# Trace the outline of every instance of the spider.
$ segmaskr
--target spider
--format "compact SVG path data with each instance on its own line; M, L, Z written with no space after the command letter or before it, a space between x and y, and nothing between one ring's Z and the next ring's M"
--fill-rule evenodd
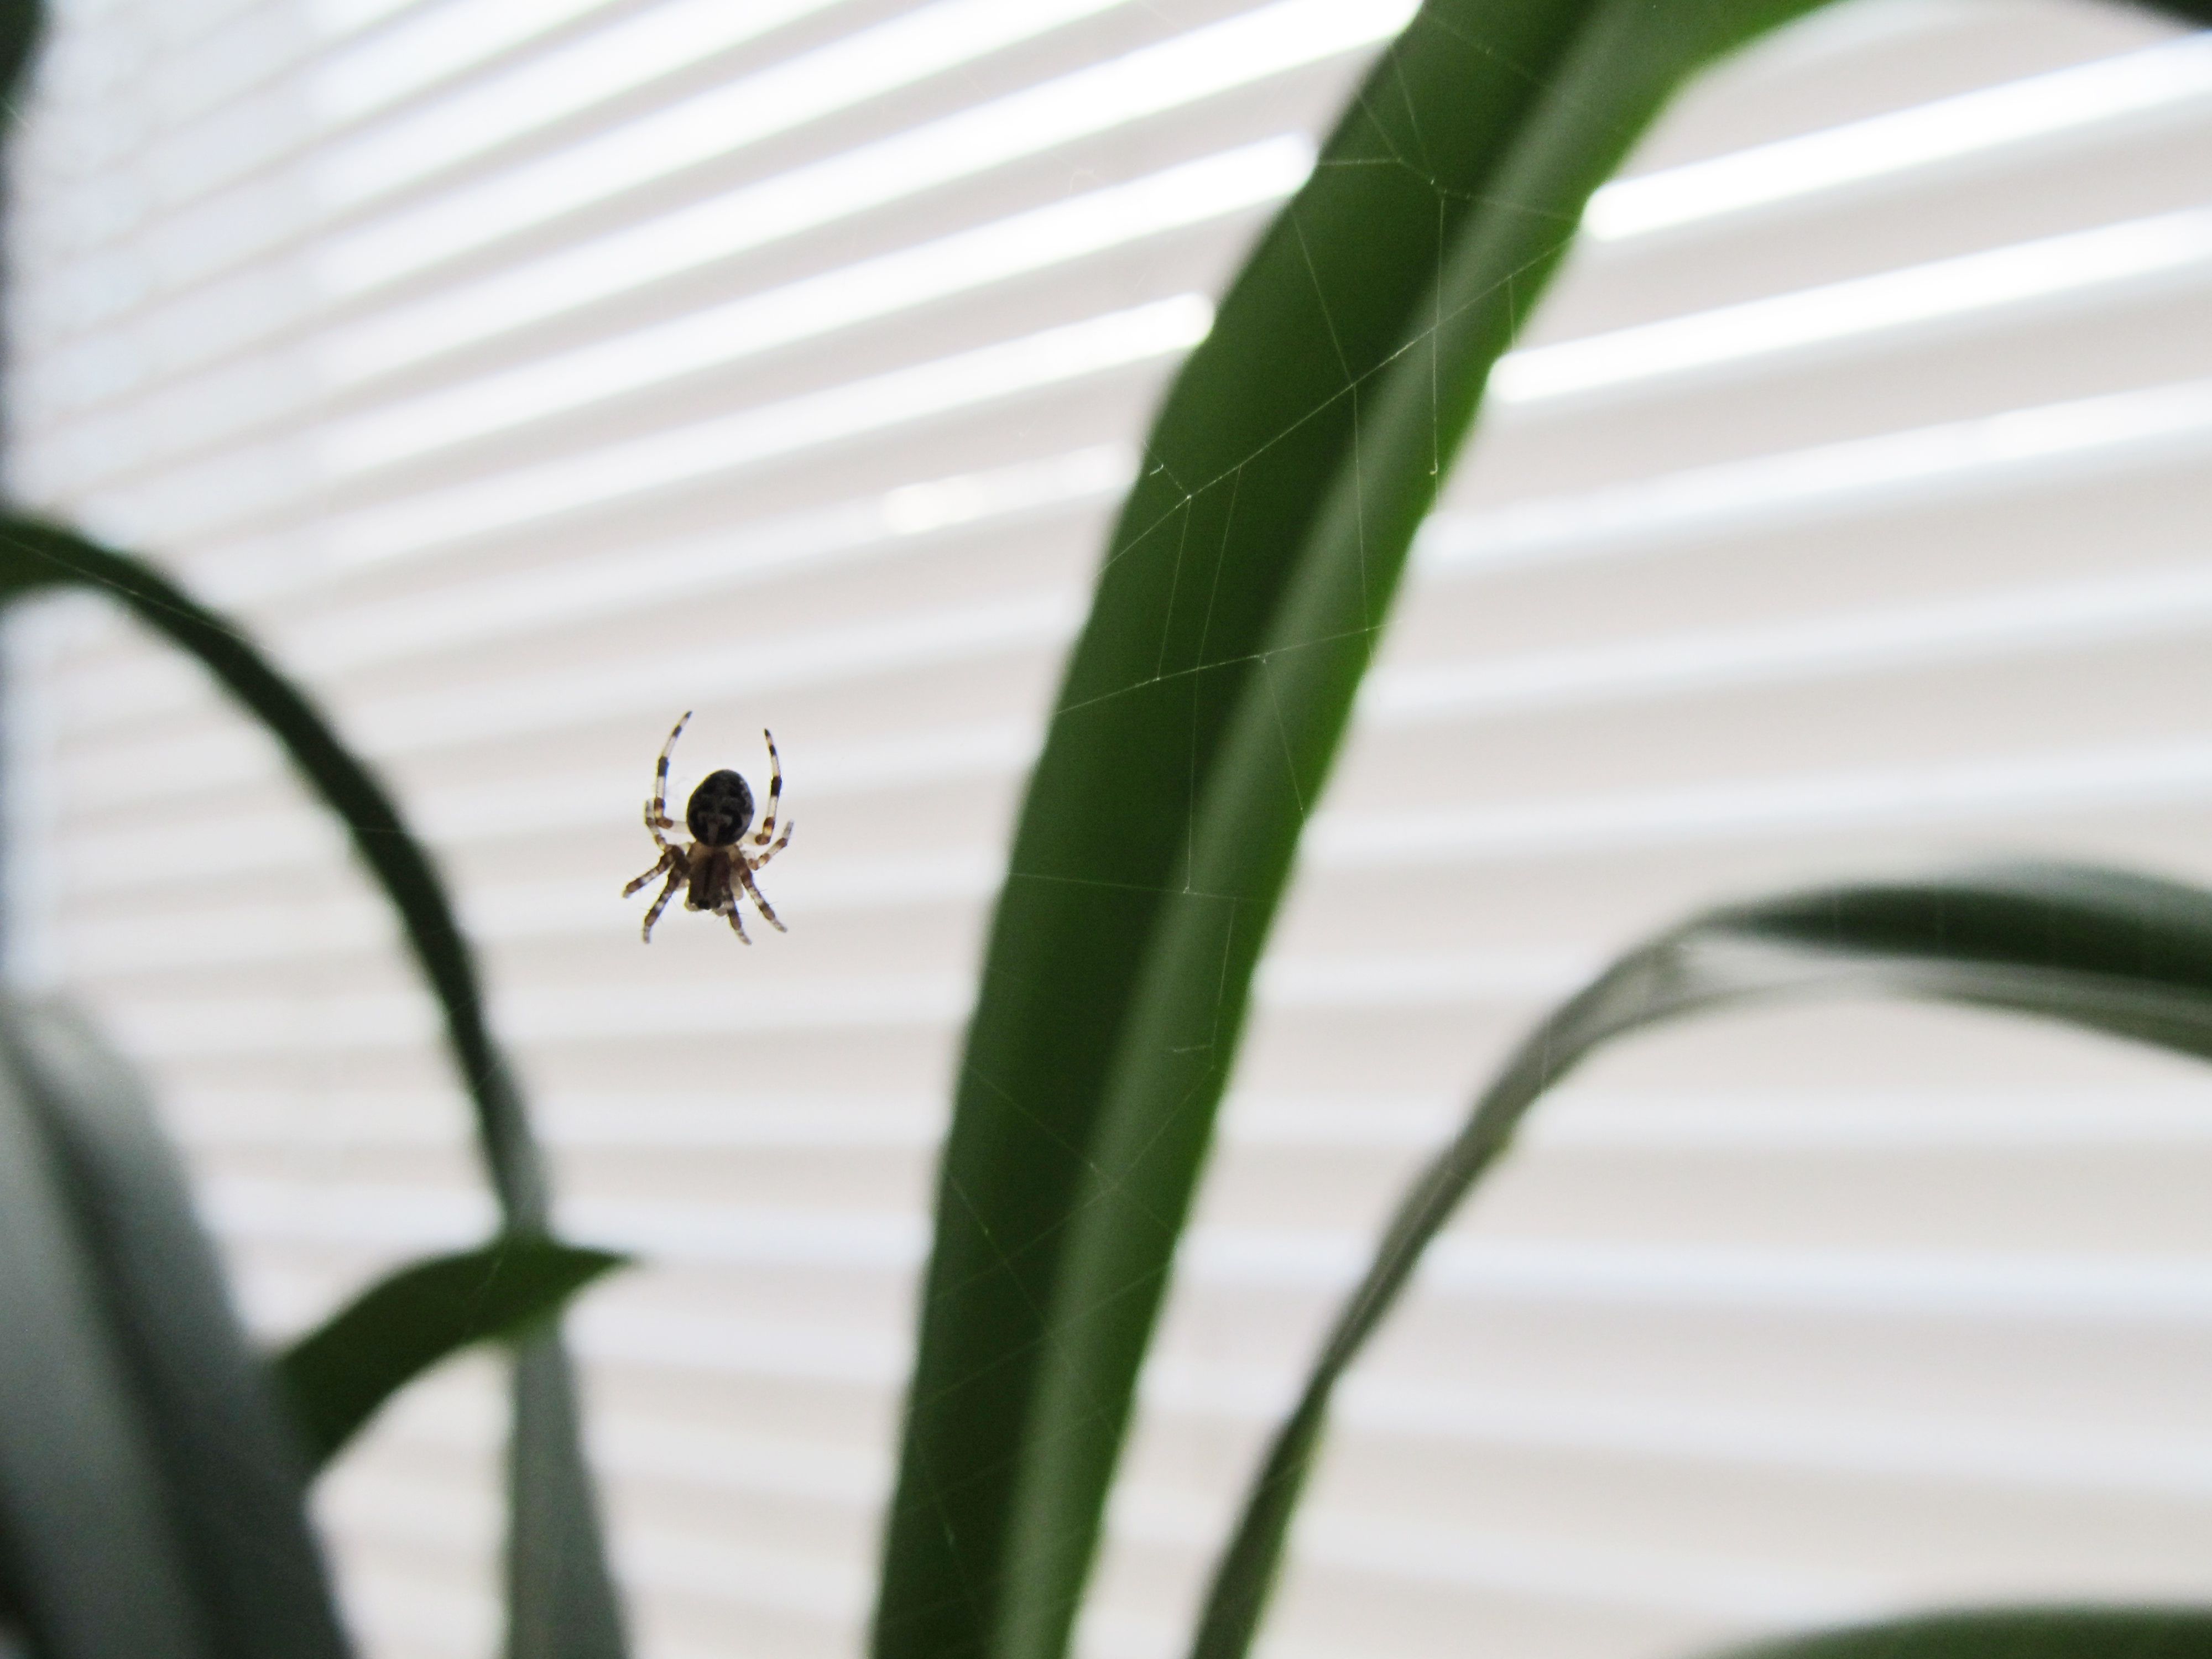
M754 803L747 781L733 769L715 770L697 785L687 803L685 821L694 838L688 845L670 842L661 832L678 826L665 815L667 779L672 749L692 714L688 710L672 731L657 762L653 793L644 806L644 823L662 853L659 863L623 889L626 898L665 872L668 879L644 917L641 936L649 945L652 928L678 888L687 885L685 908L724 915L742 942L750 945L738 914L737 886L741 886L772 927L787 932L753 881L753 873L788 845L795 823L787 822L774 842L781 782L780 762L771 733L763 732L772 767L767 811L759 830L750 837L751 852L740 842L752 820Z

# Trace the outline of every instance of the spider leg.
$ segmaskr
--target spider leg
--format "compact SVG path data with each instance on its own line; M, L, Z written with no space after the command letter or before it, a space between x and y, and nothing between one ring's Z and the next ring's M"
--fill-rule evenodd
M771 776L766 805L766 812L758 831L750 838L755 846L766 846L774 836L782 783L779 756L771 733L764 728L763 736L771 761Z
M655 813L655 802L649 800L644 805L643 819L644 824L655 842L665 853L680 851L660 832L678 826L663 814Z
M663 858L653 867L628 884L623 890L623 897L629 897L650 883L669 867L670 860L665 853Z
M787 932L753 880L751 866L742 857L733 861L733 872L765 919L780 932ZM736 906L732 900L732 915L734 922Z
M749 862L751 868L757 870L763 866L789 843L796 823L794 820L786 823L782 834L773 846L757 854L749 855Z
M750 946L752 942L744 927L733 895L726 896L722 904L718 908L720 914L724 915L743 943Z
M656 842L666 845L658 832L660 829L675 827L666 815L665 802L670 761L677 740L692 716L692 711L686 711L672 729L659 755L656 764L654 793L646 809L645 817L647 826L654 835Z
M685 878L685 872L678 869L671 872L667 882L655 898L643 921L641 933L643 942L649 944L652 928Z

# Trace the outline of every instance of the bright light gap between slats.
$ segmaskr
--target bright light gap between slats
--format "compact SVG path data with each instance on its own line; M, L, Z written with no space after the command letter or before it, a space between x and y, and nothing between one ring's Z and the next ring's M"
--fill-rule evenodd
M1413 8L1403 0L1369 7L1338 0L1276 0L1278 3L793 171L590 242L571 245L556 256L343 330L325 330L317 337L325 370L340 382L386 370L1031 155L1383 40ZM484 208L457 205L455 233L474 235L488 222ZM513 170L495 181L501 203L523 201ZM565 163L553 173L570 185L580 175ZM356 284L330 276L336 292ZM135 382L115 395L143 395Z
M334 477L360 472L589 407L864 324L1279 201L1297 188L1311 169L1312 145L1303 135L1279 135L740 298L325 424L313 440L324 473ZM260 412L251 428L181 426L158 457L114 441L106 416L50 438L57 451L115 457L80 469L61 463L75 488L123 486L134 477L169 476L192 463L178 445L231 452L258 431L280 426L287 444L301 439L301 410Z
M758 143L951 70L1127 0L939 0L618 125L337 237L324 258L333 292L343 294L380 285L708 161L727 158ZM332 158L324 171L325 191L334 204L356 201L444 167L451 139L465 155L495 137L482 129L518 118L532 96L570 88L582 95L595 89L600 71L586 40L569 61L529 66L515 88L489 88L443 120L434 118Z
M1668 380L1726 365L1769 360L1878 336L1901 341L1930 325L1986 315L2025 313L2039 304L2097 299L2108 305L2128 289L2200 281L2212 263L2212 209L2191 209L2004 246L1510 353L1498 363L1489 381L1488 395L1506 407L1561 402L1589 393Z
M1650 229L1693 223L1794 194L1903 172L1972 150L2012 146L2057 131L2198 99L2212 80L2212 52L2192 39L1977 92L1956 98L1605 186L1594 199L1587 225L1601 239L1619 240Z
M1284 134L1111 186L566 351L333 423L317 443L325 471L337 476L363 471L578 410L772 350L1271 203L1294 192L1312 168L1313 146L1304 136Z
M420 556L460 542L710 477L725 477L753 465L1158 360L1185 350L1203 338L1212 324L1212 304L1199 295L1186 294L981 346L970 350L597 448L580 455L538 464L349 515L331 526L326 545L341 566Z
M1412 10L1402 0L1352 5L1342 0L1276 0L1276 3L784 173L409 306L329 337L325 368L341 383L488 339L584 305L1066 143L1360 48L1388 37ZM384 265L398 258L418 259L419 228L395 239L374 265L358 243L338 243L318 257L334 292L351 293L387 278ZM472 233L485 222L479 209L461 213L454 231ZM497 182L502 200L516 189L511 176Z
M472 70L470 79L430 102L330 143L312 167L318 194L329 203L352 204L410 184L597 106L714 53L726 51L839 4L842 0L749 0L740 7L708 0L665 0L544 52L515 51L608 6L608 0L537 0L532 6L501 14L489 7L446 6L416 27L400 27L334 56L308 81L309 95L325 133L348 127ZM490 27L452 29L448 20L465 13L480 14ZM428 37L447 33L447 50L425 49Z
M479 382L383 414L340 423L325 441L325 469L337 472L385 463L561 407L565 398L587 402L692 368L721 352L752 350L931 297L912 267L926 264L946 295L1052 259L1082 257L1131 239L1278 198L1304 170L1289 150L1255 147L1087 200L964 234L989 243L1001 269L940 258L943 245L916 249ZM2036 307L2201 281L2212 266L2212 210L2192 210L2024 244L1509 354L1492 374L1490 393L1507 410L1566 404L1598 391L1661 385L1726 366L1788 360L1851 339L1904 338L1934 320L1977 315L2013 322ZM891 385L928 376L955 381L1007 342L882 375L605 447L590 455L515 469L339 515L328 533L341 558L360 560L416 553L489 530L696 477L704 462L679 459L697 450L701 433L782 433L796 410L848 409L815 442L842 437ZM731 466L750 459L746 444L731 442Z
M1593 239L1609 243L1710 221L1915 172L1935 164L2040 143L2053 137L2179 106L2191 109L2212 98L2212 40L2200 35L2032 76L1695 162L1613 181L1592 196L1583 228Z

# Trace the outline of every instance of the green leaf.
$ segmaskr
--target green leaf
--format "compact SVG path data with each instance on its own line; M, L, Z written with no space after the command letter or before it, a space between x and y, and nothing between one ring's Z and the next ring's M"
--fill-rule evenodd
M609 1569L598 1499L581 1453L580 1412L573 1365L557 1342L541 1335L521 1343L516 1359L515 1421L509 1461L511 1521L506 1560L510 1618L505 1659L621 1659L627 1648L620 1604Z
M4 103L4 118L11 126L22 106L27 76L45 28L44 9L38 0L0 0L0 103Z
M1277 1433L1214 1577L1193 1652L1200 1659L1243 1659L1279 1565L1334 1385L1395 1304L1432 1241L1480 1176L1498 1161L1528 1109L1594 1050L1619 1036L1690 1014L1811 993L1861 993L1943 1000L2045 1018L2212 1060L2212 892L2112 870L2028 865L1923 883L1900 882L1812 890L1706 912L1662 933L1621 957L1527 1036L1484 1093L1458 1137L1421 1174L1401 1200L1364 1279L1343 1306L1291 1416Z
M1146 443L1148 463L1120 519L1023 813L959 1078L874 1635L879 1659L1055 1659L1064 1650L1147 1344L1245 1014L1250 975L1418 528L1472 416L1483 381L1563 253L1584 204L1674 87L1696 66L1814 0L1431 0L1370 76L1309 181L1264 238L1179 379Z
M564 1244L540 1235L500 1238L477 1249L416 1262L382 1279L292 1346L276 1363L281 1386L292 1405L310 1462L318 1468L329 1462L391 1396L437 1364L475 1343L516 1338L554 1315L582 1287L628 1259L614 1253Z
M81 1316L104 1326L135 1403L214 1646L240 1659L310 1659L348 1651L304 1505L307 1466L229 1300L219 1262L192 1210L181 1167L156 1127L138 1079L83 1022L62 1007L0 1001L0 1049L42 1136L96 1281L99 1303Z
M2212 1659L2212 1611L2187 1607L2056 1607L1948 1611L1893 1621L1765 1641L1731 1650L1719 1659Z
M105 593L198 659L279 741L304 780L344 823L356 852L398 912L405 938L443 1012L448 1042L474 1106L481 1152L512 1237L544 1237L548 1231L549 1197L543 1163L509 1067L489 1035L474 963L429 857L406 829L383 785L344 745L313 704L269 662L241 630L193 599L151 565L32 516L0 514L0 604L58 587L84 587ZM556 1455L545 1448L518 1461L517 1516L530 1515L532 1525L550 1525L547 1507L589 1502L575 1497L583 1467L573 1417L529 1415L527 1379L518 1373L514 1384L517 1422L532 1421L540 1437L568 1432L571 1443ZM574 1535L598 1538L596 1516L579 1510L572 1517ZM530 1485L540 1471L574 1470L541 1493Z
M436 871L378 778L349 751L319 711L236 626L193 599L150 564L33 517L0 515L0 603L57 587L82 587L106 594L193 656L281 743L303 779L343 823L362 860L379 882L400 918L405 937L443 1012L450 1048L474 1103L483 1155L511 1229L544 1231L547 1198L544 1171L510 1069L489 1036L474 963Z
M5 1540L6 1578L33 1650L47 1659L112 1659L119 1655L157 1654L179 1659L214 1659L219 1650L193 1583L195 1568L171 1510L166 1471L125 1355L116 1342L96 1260L40 1120L11 1066L0 1066L0 1540Z

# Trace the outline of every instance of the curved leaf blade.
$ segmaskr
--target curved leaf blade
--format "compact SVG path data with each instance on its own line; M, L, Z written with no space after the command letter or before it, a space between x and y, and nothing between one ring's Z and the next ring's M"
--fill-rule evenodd
M441 1007L452 1051L474 1104L483 1158L511 1229L544 1231L547 1211L545 1177L512 1073L489 1033L474 962L437 872L380 782L347 748L322 714L234 624L198 602L150 564L37 518L0 514L0 604L56 586L79 586L104 593L193 656L278 739L306 781L343 823L359 855L398 914L408 944Z
M1729 1650L1717 1659L2212 1659L2212 1611L2192 1607L2055 1607L1950 1610L1906 1619L1764 1641Z
M0 1067L0 1527L7 1563L3 1574L33 1649L47 1659L113 1659L113 1655L159 1654L182 1659L216 1659L212 1634L167 1489L167 1474L125 1356L115 1344L97 1262L42 1125L10 1066Z
M1150 461L1117 526L1022 817L969 1034L937 1200L937 1226L874 1635L878 1659L1056 1659L1065 1648L1147 1344L1243 1018L1251 973L1287 877L1307 808L1325 780L1413 538L1470 419L1485 377L1563 253L1584 203L1674 85L1701 62L1816 0L1716 0L1658 9L1629 0L1431 0L1371 73L1307 184L1263 240L1176 385L1146 445Z
M0 0L0 120L10 128L21 111L26 73L34 60L45 28L45 9L39 0Z
M474 963L434 867L375 776L347 749L314 705L266 659L242 631L196 601L151 565L35 517L0 514L0 604L54 587L81 586L106 593L199 660L280 742L305 781L344 823L356 852L399 914L404 933L443 1013L449 1044L473 1103L481 1152L511 1236L549 1236L550 1188L511 1069L490 1036ZM526 1380L518 1373L514 1383L517 1424L528 1421L539 1444L532 1455L517 1457L516 1511L510 1522L571 1502L586 1477L574 1419L528 1412ZM574 1512L572 1533L598 1540L596 1513ZM533 1484L542 1473L566 1468L576 1474L541 1492ZM589 1579L612 1598L611 1579L602 1562ZM620 1618L610 1601L596 1626L619 1631ZM545 1443L566 1421L569 1443L555 1453Z
M509 1455L510 1527L505 1552L509 1619L506 1659L623 1659L627 1641L619 1599L610 1571L599 1500L583 1457L580 1400L574 1368L562 1346L547 1333L525 1339L516 1353L515 1419Z
M1418 1177L1399 1205L1363 1280L1343 1305L1291 1414L1274 1437L1213 1579L1193 1649L1197 1659L1243 1659L1283 1557L1293 1511L1318 1444L1333 1389L1408 1284L1423 1253L1482 1175L1502 1156L1526 1112L1589 1054L1616 1037L1692 1014L1790 996L1842 992L1944 1000L2057 1020L2212 1060L2212 892L2129 872L2060 866L2024 866L1930 882L1878 884L1813 890L1711 910L1664 932L1622 957L1525 1036L1484 1093L1458 1136Z
M195 1216L181 1166L157 1127L139 1080L86 1023L63 1006L0 1002L0 1048L43 1134L98 1279L101 1306L86 1313L105 1322L131 1389L215 1646L241 1659L310 1659L349 1652L304 1503L308 1469L232 1305L215 1250Z
M476 1249L412 1263L377 1283L290 1347L276 1363L280 1386L290 1402L311 1464L319 1468L334 1457L392 1395L441 1361L482 1341L515 1339L552 1316L584 1286L629 1259L617 1253L569 1245L536 1235L501 1238Z

